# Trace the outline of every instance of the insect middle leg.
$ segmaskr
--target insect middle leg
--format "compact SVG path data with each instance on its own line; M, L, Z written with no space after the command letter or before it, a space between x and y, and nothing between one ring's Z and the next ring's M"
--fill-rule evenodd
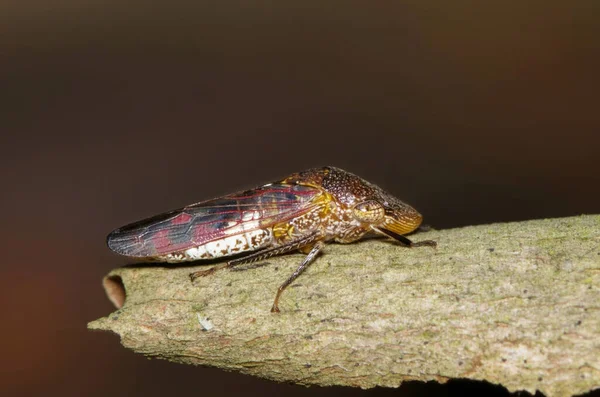
M300 265L292 275L279 287L272 307L270 312L280 312L278 305L280 297L284 290L306 269L314 260L318 254L322 249L325 245L323 241L317 241Z

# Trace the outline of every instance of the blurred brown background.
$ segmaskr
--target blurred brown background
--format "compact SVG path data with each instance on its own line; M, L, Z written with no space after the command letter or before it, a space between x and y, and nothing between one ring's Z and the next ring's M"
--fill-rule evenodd
M261 184L312 166L335 165L361 175L417 207L434 227L447 228L473 224L599 213L600 92L600 3L593 0L569 2L473 1L333 2L301 1L273 2L219 1L130 2L61 0L0 2L0 159L3 257L0 284L2 311L1 395L122 396L209 395L218 394L321 396L461 395L469 391L503 392L484 384L411 384L400 388L365 391L336 388L320 389L281 385L212 369L187 367L145 358L122 349L115 335L86 331L86 322L113 311L100 285L101 277L112 268L126 263L105 248L105 234L122 224L200 200Z

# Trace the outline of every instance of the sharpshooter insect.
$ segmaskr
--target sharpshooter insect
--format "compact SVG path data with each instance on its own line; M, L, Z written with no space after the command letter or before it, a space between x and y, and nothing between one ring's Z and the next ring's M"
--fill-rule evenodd
M122 227L109 234L107 241L109 248L118 254L157 261L181 262L246 254L222 264L190 274L191 280L211 274L219 270L266 259L273 256L299 250L307 255L293 274L278 289L270 312L280 312L278 305L282 293L311 263L323 248L326 242L352 243L372 231L388 236L405 246L436 246L435 242L430 240L414 243L402 235L414 230L421 224L422 216L415 209L376 186L355 175L335 167L322 167L293 174L282 180L249 190L194 204Z

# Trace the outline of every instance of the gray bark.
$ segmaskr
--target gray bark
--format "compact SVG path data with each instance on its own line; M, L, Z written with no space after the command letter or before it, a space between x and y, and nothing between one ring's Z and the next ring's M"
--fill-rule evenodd
M410 237L415 241L430 239L438 241L438 248L405 248L383 238L346 245L329 244L319 258L282 296L279 315L269 311L278 286L293 272L303 258L301 253L269 259L265 266L238 271L221 271L191 283L187 274L198 268L130 267L114 269L103 281L109 297L119 308L113 314L89 323L89 328L117 332L124 346L145 355L182 363L214 366L274 380L307 385L341 385L368 388L377 386L396 387L406 380L445 381L455 378L483 380L514 390L540 391L548 396L568 396L600 388L600 215L578 217L486 225L420 233Z

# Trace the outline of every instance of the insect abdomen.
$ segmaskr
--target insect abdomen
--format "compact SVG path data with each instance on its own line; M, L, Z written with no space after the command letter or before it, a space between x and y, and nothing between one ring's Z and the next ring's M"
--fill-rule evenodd
M181 251L157 257L156 259L172 263L198 260L216 258L234 255L245 252L252 251L266 247L272 244L272 231L269 229L260 229L225 237L194 247Z

